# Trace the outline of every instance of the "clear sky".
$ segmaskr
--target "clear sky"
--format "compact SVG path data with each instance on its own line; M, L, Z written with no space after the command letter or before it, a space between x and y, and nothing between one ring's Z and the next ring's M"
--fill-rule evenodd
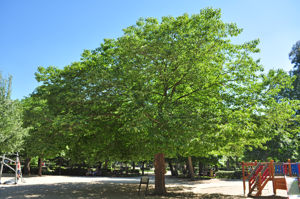
M158 18L168 15L177 16L185 13L192 14L199 13L200 9L207 7L221 8L223 22L235 22L244 30L237 41L243 42L259 38L261 52L258 56L266 70L282 68L286 71L292 70L288 55L292 47L300 38L300 0L294 0L177 0L51 0L0 0L0 71L6 77L13 75L12 99L20 99L29 95L38 85L33 76L39 66L45 67L53 65L61 68L75 61L79 61L80 56L84 49L93 49L99 46L105 38L115 38L122 35L122 29L135 23L139 17L154 17Z

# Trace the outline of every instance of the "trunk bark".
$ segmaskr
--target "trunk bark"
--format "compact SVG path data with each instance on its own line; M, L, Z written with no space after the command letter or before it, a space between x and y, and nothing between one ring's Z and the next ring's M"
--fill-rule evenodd
M199 173L198 173L200 177L202 175L203 169L203 165L201 161L200 160L198 165L199 167Z
M102 162L99 162L98 169L100 171L102 166Z
M175 176L178 176L178 167L176 163L175 163L174 167L172 168L174 168L174 172Z
M155 193L158 195L162 195L166 193L165 182L165 161L164 154L162 153L157 153L159 154L155 154L155 173Z
M226 169L229 170L230 170L230 162L229 157L226 162Z
M174 168L170 160L169 159L169 163L168 161L171 173L172 176L175 176Z
M144 174L145 166L144 168L145 162L143 160L142 165L142 169L141 167L142 171L142 176L144 176Z
M235 158L236 166L236 171L239 167L240 169L239 157L237 155Z
M23 173L30 176L31 174L30 168L30 164L31 158L26 158L24 168L23 169Z
M106 160L104 165L104 169L107 170L108 166L108 160Z
M135 162L132 162L132 165L133 169L131 170L135 170Z
M189 155L188 160L189 177L191 178L192 181L194 179L195 175L193 166L191 157Z
M38 175L41 176L42 176L42 162L43 160L40 156L38 159Z
M62 171L61 173L62 161L62 157L59 157L59 175L61 175Z
M125 163L126 167L125 165L126 175L128 175L128 167L127 163Z
M186 175L187 171L186 170L186 161L182 167L181 165L181 168L182 174Z

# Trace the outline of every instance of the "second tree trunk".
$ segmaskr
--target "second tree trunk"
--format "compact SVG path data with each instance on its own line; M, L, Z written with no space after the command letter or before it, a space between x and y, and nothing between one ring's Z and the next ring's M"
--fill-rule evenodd
M155 154L155 189L155 193L158 195L162 195L166 193L165 182L165 161L164 154L162 153L157 153L159 154Z

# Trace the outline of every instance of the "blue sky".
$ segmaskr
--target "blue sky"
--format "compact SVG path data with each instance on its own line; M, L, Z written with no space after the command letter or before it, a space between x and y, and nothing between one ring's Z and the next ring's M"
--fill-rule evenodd
M61 68L79 59L84 49L93 49L99 46L105 38L115 38L122 35L122 29L135 23L139 17L154 17L158 18L168 15L177 16L186 13L190 14L199 13L200 9L207 7L221 8L223 22L235 22L244 30L237 41L242 42L260 38L260 44L261 52L258 56L266 70L282 68L286 71L293 69L287 56L293 46L300 38L300 18L299 13L300 1L296 0L202 0L126 0L53 0L44 1L36 0L0 0L0 71L6 77L13 75L12 99L19 99L29 95L38 85L33 76L39 66L45 67L53 65Z

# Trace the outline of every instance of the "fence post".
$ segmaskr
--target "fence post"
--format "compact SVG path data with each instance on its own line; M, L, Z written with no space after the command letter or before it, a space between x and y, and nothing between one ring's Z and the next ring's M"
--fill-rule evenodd
M262 192L261 187L261 172L259 172L258 186L257 189L258 187L258 194L261 195L261 190Z
M245 196L246 185L245 182L246 179L245 178L245 168L244 161L242 161L242 165L243 179L243 191Z
M292 160L288 159L288 170L290 178L292 175L291 165L291 161Z
M3 168L5 158L5 154L3 154L1 163L0 176L0 183L1 185L1 180L2 176Z
M274 174L275 176L274 160L271 160L270 163L270 169L269 167L270 173L270 177L272 181L273 190L273 194L276 195L275 183L275 179Z

